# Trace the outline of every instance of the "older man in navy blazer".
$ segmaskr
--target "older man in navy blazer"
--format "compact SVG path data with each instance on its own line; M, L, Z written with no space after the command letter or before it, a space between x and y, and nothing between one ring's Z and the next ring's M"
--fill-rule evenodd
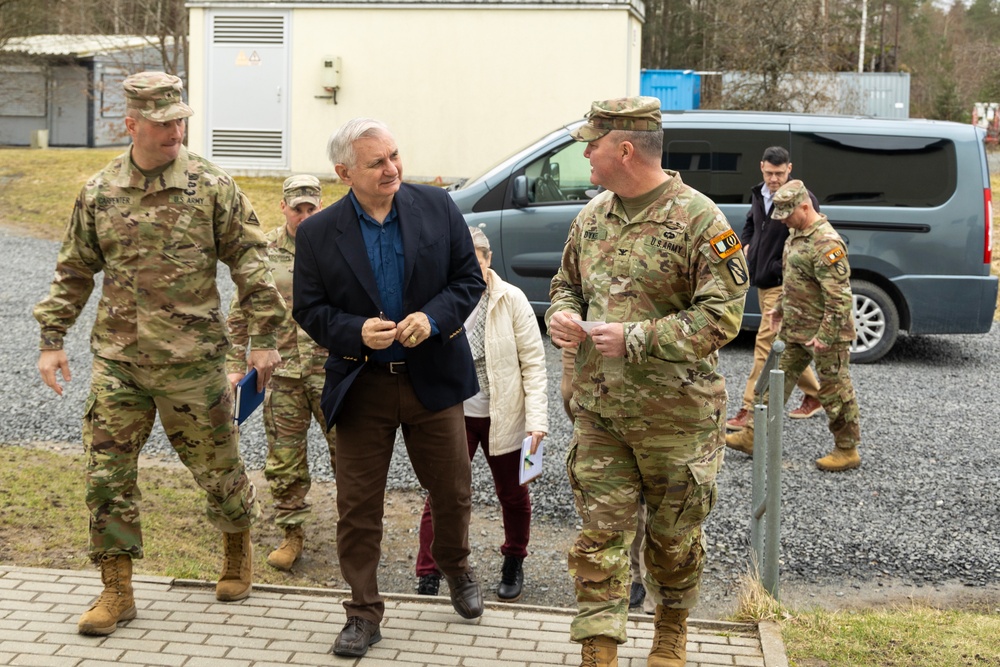
M336 655L359 657L381 638L379 627L385 608L377 586L385 486L397 429L401 426L408 454L419 481L430 495L435 536L431 554L446 576L454 608L464 618L476 618L484 612L480 586L468 564L471 475L464 426L462 402L479 390L463 323L478 302L485 287L465 221L447 193L437 188L402 183L402 167L396 142L385 124L369 119L353 119L331 136L328 153L338 175L352 190L338 202L303 222L298 231L293 287L294 318L315 341L329 350L323 406L329 427L335 425L338 444L336 459L338 503L337 545L341 571L353 594L344 604L348 620L332 647Z

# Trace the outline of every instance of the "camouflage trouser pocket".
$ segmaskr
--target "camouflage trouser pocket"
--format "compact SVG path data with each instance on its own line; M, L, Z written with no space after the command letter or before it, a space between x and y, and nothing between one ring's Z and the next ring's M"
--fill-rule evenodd
M675 524L675 531L684 532L701 525L713 509L717 501L717 486L714 480L703 484L692 484L689 490Z
M566 463L567 473L574 498L577 511L581 518L584 524L589 523L590 515L587 503L577 476L575 470L579 444L577 435L574 433L569 444L566 457Z
M688 491L676 520L675 527L678 531L685 531L698 526L705 520L714 507L717 501L717 489L716 478L721 462L723 450L718 450L712 457L687 464L691 479Z

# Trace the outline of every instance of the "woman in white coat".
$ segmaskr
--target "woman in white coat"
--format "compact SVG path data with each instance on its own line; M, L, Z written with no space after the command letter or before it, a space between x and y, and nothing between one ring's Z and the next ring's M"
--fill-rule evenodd
M504 557L497 597L500 601L513 602L520 598L523 590L523 561L527 554L530 530L531 504L528 488L519 483L521 441L530 435L533 452L547 433L548 421L546 366L543 344L537 319L524 293L516 287L503 281L490 267L491 253L488 239L480 229L469 228L487 286L480 303L465 323L480 385L480 392L463 403L470 461L480 445L491 471L502 512L505 540L500 550ZM441 576L430 553L433 531L429 503L425 504L421 521L416 572L419 579L418 594L437 595Z

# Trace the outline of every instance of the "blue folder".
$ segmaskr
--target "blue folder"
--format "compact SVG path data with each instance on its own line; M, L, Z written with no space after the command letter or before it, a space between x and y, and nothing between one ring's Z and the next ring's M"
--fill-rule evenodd
M249 371L237 384L236 389L234 416L234 420L238 426L245 421L264 400L265 390L257 392L257 380L258 374L255 368Z

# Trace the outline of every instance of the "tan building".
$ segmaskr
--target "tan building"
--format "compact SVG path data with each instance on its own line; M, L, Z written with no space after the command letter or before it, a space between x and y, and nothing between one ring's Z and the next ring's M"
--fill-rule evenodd
M189 100L197 114L190 119L189 147L237 173L333 173L324 151L328 137L342 122L361 115L383 119L394 131L403 154L406 177L451 180L475 175L544 133L584 114L594 99L639 94L641 35L644 7L641 0L585 0L545 2L534 0L440 1L402 0L276 1L190 0Z

